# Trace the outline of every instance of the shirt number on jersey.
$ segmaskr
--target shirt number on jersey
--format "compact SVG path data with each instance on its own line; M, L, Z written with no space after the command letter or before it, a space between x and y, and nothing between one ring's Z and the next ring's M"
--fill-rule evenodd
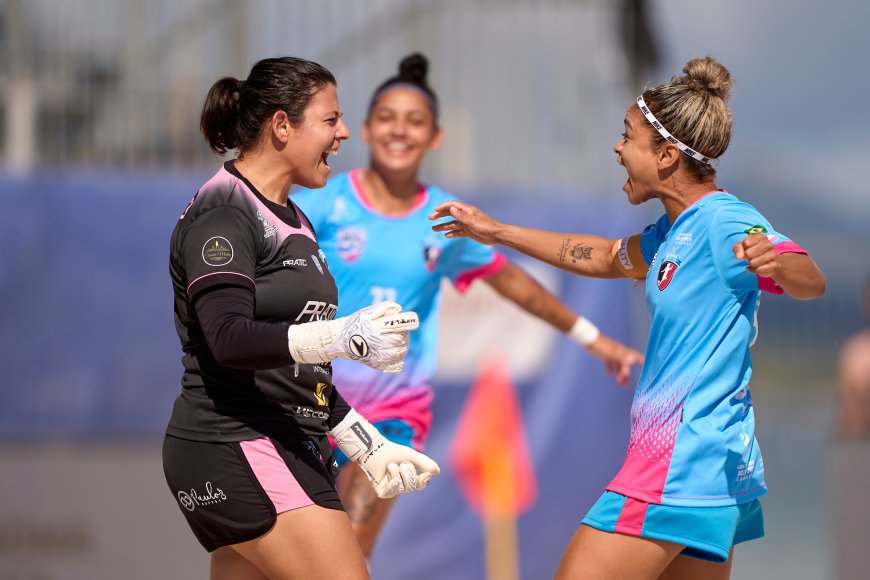
M370 291L372 296L372 304L374 304L385 301L390 301L397 302L397 291L395 288L378 286L372 286Z

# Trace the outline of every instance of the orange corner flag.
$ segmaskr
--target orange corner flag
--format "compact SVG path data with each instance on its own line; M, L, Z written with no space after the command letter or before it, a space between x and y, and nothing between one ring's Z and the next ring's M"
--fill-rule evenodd
M467 399L450 451L450 460L461 489L469 503L485 517L516 517L530 508L536 499L537 486L524 429L519 403L510 378L508 362L503 355L486 357L482 363L476 380Z

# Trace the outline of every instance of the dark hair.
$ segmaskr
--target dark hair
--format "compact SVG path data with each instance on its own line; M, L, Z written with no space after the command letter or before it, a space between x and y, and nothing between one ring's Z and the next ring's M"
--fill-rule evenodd
M231 148L244 152L255 146L261 134L264 125L278 109L285 111L291 124L297 125L303 121L305 110L315 94L328 84L336 85L336 81L331 72L317 63L294 57L260 59L252 68L246 80L242 81L232 77L224 77L214 83L206 96L201 115L200 128L211 149L222 156Z
M383 92L395 85L411 85L421 91L437 120L438 114L438 100L434 90L427 84L428 59L422 54L418 52L406 56L400 61L398 74L385 80L373 93L368 108L367 116L371 114L376 102Z
M642 97L656 118L674 137L701 154L717 160L726 150L730 142L733 122L732 115L727 103L732 93L733 81L728 70L712 56L693 58L682 68L684 76L674 75L671 82L645 90ZM698 178L715 175L715 168L690 157L685 157L689 170ZM653 143L657 145L665 141L658 133L653 132Z

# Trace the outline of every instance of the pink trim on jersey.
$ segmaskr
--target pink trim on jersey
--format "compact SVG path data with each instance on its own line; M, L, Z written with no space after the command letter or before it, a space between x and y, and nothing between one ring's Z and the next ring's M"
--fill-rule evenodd
M798 253L808 255L807 251L797 244L791 241L783 242L775 245L774 248L777 254L790 253Z
M692 383L682 378L658 381L652 388L641 389L631 407L632 427L626 458L622 467L606 489L653 504L660 504L673 455L678 430L681 424L682 410L685 398L691 389Z
M353 191L358 200L368 211L386 218L393 219L402 219L415 212L425 205L428 201L428 193L424 185L418 184L418 191L412 207L405 214L388 215L376 209L371 203L365 195L362 185L362 169L356 169L349 172L349 180Z
M779 295L784 293L783 288L776 283L772 278L760 276L757 275L759 290ZM774 248L777 254L790 253L797 253L807 255L809 253L796 243L789 241L774 245Z
M256 287L255 281L248 276L237 272L224 271L212 272L198 277L189 283L186 290L188 294L192 286L199 281L203 279L211 276L220 275L233 275L240 276L251 282L254 287Z
M272 502L277 514L310 505L314 503L304 491L287 466L270 439L266 438L240 442L241 448L247 460L257 479Z
M614 532L627 535L638 536L642 535L644 521L649 504L646 502L640 501L627 497L615 526Z
M461 293L465 293L475 279L485 279L497 274L507 265L507 258L500 253L496 252L493 261L488 264L469 270L458 276L454 286Z
M206 190L212 187L223 187L229 189L233 188L234 182L239 181L238 177L228 172L222 164L219 169L200 189L202 191Z
M275 229L279 237L279 244L292 234L303 235L316 242L314 234L304 220L300 219L301 227L295 228L287 224L276 216L257 196L247 185L243 180L227 171L225 167L221 166L220 170L208 181L202 186L201 191L205 190L211 185L228 187L237 185L244 194L260 213Z

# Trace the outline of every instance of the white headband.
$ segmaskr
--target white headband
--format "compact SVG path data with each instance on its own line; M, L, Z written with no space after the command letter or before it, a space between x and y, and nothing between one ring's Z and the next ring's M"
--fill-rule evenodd
M712 159L697 152L672 136L661 124L652 113L649 109L641 95L637 97L636 101L638 106L645 117L663 138L677 147L684 153L696 160L706 164L711 165Z

